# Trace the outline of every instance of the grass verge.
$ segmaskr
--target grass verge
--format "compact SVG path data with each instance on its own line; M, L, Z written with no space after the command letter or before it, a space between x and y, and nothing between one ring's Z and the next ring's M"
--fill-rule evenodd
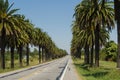
M6 61L6 69L4 69L4 70L0 68L0 73L3 73L12 71L21 69L26 68L37 65L39 64L38 57L34 57L34 59L33 57L31 61L30 59L29 66L26 65L26 62L23 58L23 65L24 66L20 67L19 62L19 60L15 60L14 64L15 62L15 64L13 69L11 69L10 65L10 61ZM47 62L51 61L50 59L49 61L45 61ZM45 63L45 62L44 61L44 63ZM41 64L42 64L42 63L41 62Z
M116 69L116 63L112 62L100 61L100 67L98 68L95 67L91 68L87 65L83 64L83 60L77 59L73 59L74 63L75 66L77 71L82 79L83 80L120 80L120 70Z

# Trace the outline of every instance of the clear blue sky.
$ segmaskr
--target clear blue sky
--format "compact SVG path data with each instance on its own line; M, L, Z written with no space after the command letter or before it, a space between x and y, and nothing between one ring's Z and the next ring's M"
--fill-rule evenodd
M26 17L27 18L31 20L33 24L35 24L36 27L39 27L49 34L52 39L56 44L58 47L66 50L69 52L70 52L70 44L72 37L71 26L73 19L74 9L77 4L80 3L81 0L9 0L11 4L12 3L14 2L15 4L14 3L14 8L18 8L21 10L17 13L24 14ZM113 37L110 37L116 41L116 32L114 29L113 34L110 35Z

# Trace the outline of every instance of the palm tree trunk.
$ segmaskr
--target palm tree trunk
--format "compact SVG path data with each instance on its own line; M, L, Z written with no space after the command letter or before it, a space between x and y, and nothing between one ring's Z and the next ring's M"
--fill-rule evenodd
M117 21L117 28L118 40L118 48L117 61L117 68L120 68L120 21Z
M87 44L85 47L85 64L89 64L89 46Z
M46 62L47 60L47 52L45 47L44 49L44 56Z
M40 52L41 60L41 64L43 61L43 55L42 57L43 53L43 50L41 46L41 54Z
M43 61L44 63L46 59L45 56L45 48L43 48Z
M87 64L89 64L89 46L87 44Z
M26 51L26 58L27 64L25 65L29 66L29 44L27 44Z
M22 64L22 54L23 48L21 44L19 47L19 59L20 67L24 66Z
M46 60L49 61L50 59L50 54L47 48L46 51Z
M79 57L81 60L81 49L79 49Z
M12 46L11 49L11 68L14 68L14 46Z
M39 63L41 63L41 52L40 49L41 51L41 46L39 44Z
M91 68L93 65L93 51L94 47L93 49L94 45L95 44L92 44L91 51L91 57L90 62L91 60L90 64Z
M3 22L3 27L1 37L1 65L2 69L5 69L5 36L6 36L4 27L4 23Z
M117 37L118 41L118 48L117 61L117 68L120 68L120 0L114 0L115 8L115 18L117 22L117 31L118 39Z
M86 48L84 48L84 52L85 50L84 55L84 63L86 64L87 63L87 59Z
M98 67L99 67L99 36L100 28L99 23L96 27L95 32L95 66Z
M44 63L46 60L46 54L45 47L43 51L44 51L43 57L44 55Z
M78 47L77 50L77 58L80 58L81 60L81 48Z
M42 46L42 62L44 62L44 48Z
M48 59L48 54L49 54L45 48L45 55L46 53L45 57L45 61L49 60Z
M5 69L5 50L3 46L1 46L1 68L4 69Z

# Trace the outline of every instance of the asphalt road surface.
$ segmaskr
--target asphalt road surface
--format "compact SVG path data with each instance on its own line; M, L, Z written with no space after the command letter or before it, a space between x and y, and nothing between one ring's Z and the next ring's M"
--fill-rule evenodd
M58 80L58 79L60 76L62 72L66 65L66 64L70 58L70 56L66 56L66 57L52 61L43 65L41 65L35 68L31 68L27 70L24 70L20 72L13 74L3 77L1 77L3 75L0 74L1 75L0 78L0 80Z
M65 74L63 78L63 80L82 80L77 73L77 72L73 63L72 59L70 57L68 64L68 66L66 70Z

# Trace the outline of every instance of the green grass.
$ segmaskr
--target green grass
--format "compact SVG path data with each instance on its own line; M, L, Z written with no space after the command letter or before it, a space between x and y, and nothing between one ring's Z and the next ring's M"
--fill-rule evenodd
M14 69L11 69L10 64L10 60L6 61L6 69L4 69L4 70L0 68L0 73L3 73L16 70L29 67L36 65L40 64L39 63L38 60L38 56L34 56L31 60L30 58L30 62L29 66L26 66L26 63L24 59L23 60L23 65L24 66L20 67L18 59L17 61L16 59L14 63L15 63L14 67L15 65Z
M91 68L87 65L83 64L83 60L77 59L73 59L74 63L79 74L82 79L83 80L120 80L120 70L116 69L116 64L117 63L113 62L100 61L100 67L98 68L95 67Z

